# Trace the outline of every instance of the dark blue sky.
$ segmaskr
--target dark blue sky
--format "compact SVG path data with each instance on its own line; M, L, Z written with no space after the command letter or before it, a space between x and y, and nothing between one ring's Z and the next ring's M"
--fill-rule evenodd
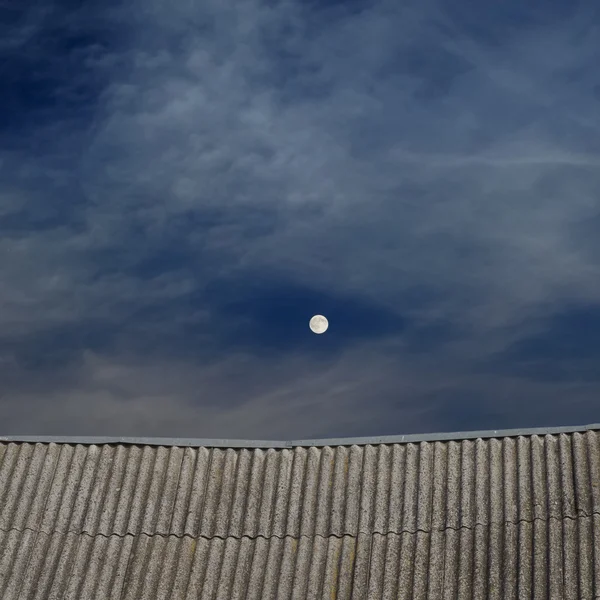
M2 3L0 17L0 434L113 435L292 439L580 424L600 421L600 11L596 1L527 3L455 0L246 1L144 0L90 2L41 0ZM327 315L331 329L319 337L307 325L313 314Z

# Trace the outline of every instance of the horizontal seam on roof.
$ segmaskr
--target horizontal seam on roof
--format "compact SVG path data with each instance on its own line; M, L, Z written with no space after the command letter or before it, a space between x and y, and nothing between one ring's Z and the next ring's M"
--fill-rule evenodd
M515 521L506 521L483 523L476 523L470 526L462 525L458 527L446 526L442 528L422 529L418 528L413 530L405 529L398 531L360 531L356 534L318 534L293 536L295 535L273 535L269 536L261 535L252 536L246 535L239 536L229 535L225 536L217 535L210 536L204 535L195 536L187 533L181 535L173 533L166 533L156 532L152 533L144 532L119 534L115 532L109 534L101 533L91 533L87 531L77 531L69 530L65 532L55 530L49 531L27 527L23 528L0 528L0 532L7 534L13 532L24 533L28 531L35 533L41 533L48 536L56 534L65 536L70 534L75 535L83 535L89 537L100 537L108 539L112 537L124 538L141 536L184 539L185 538L198 540L203 539L208 540L219 539L223 541L230 539L240 540L275 539L281 540L288 539L298 540L319 538L323 539L334 538L338 539L349 538L355 539L361 535L378 535L382 536L407 534L411 535L441 533L448 531L460 532L465 531L473 531L477 528L483 528L493 526L499 526L529 524L554 521L558 522L582 520L600 516L600 512L594 512L590 514L582 514L575 516L565 515L561 517L552 516L545 518L536 517L532 519L523 519Z

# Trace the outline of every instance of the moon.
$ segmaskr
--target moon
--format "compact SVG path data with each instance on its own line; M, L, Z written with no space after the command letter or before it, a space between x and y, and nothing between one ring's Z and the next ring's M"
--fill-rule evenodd
M310 319L309 326L312 331L317 334L321 334L325 332L328 328L329 324L327 318L321 315L315 315Z

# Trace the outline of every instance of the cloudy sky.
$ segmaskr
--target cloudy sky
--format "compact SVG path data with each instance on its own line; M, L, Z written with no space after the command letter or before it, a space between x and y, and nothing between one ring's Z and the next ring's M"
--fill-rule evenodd
M600 423L600 10L597 1L552 0L540 3L482 0L168 0L1 0L0 15L0 435L80 435L295 439ZM327 315L331 326L325 335L312 335L307 324L313 314Z

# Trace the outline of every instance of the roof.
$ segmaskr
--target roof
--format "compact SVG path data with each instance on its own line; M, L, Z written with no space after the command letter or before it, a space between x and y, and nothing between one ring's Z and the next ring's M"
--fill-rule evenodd
M400 435L311 439L297 440L255 440L212 438L125 437L79 436L0 436L0 442L10 442L78 444L126 444L156 446L247 448L279 448L339 446L405 443L415 443L427 441L440 441L495 438L581 432L592 430L600 430L600 423L580 426L570 426L489 430Z
M0 438L0 597L6 599L89 598L108 599L249 599L518 598L600 598L600 425L556 430L537 430L433 436L294 442L195 443L191 440L144 440L73 438Z

